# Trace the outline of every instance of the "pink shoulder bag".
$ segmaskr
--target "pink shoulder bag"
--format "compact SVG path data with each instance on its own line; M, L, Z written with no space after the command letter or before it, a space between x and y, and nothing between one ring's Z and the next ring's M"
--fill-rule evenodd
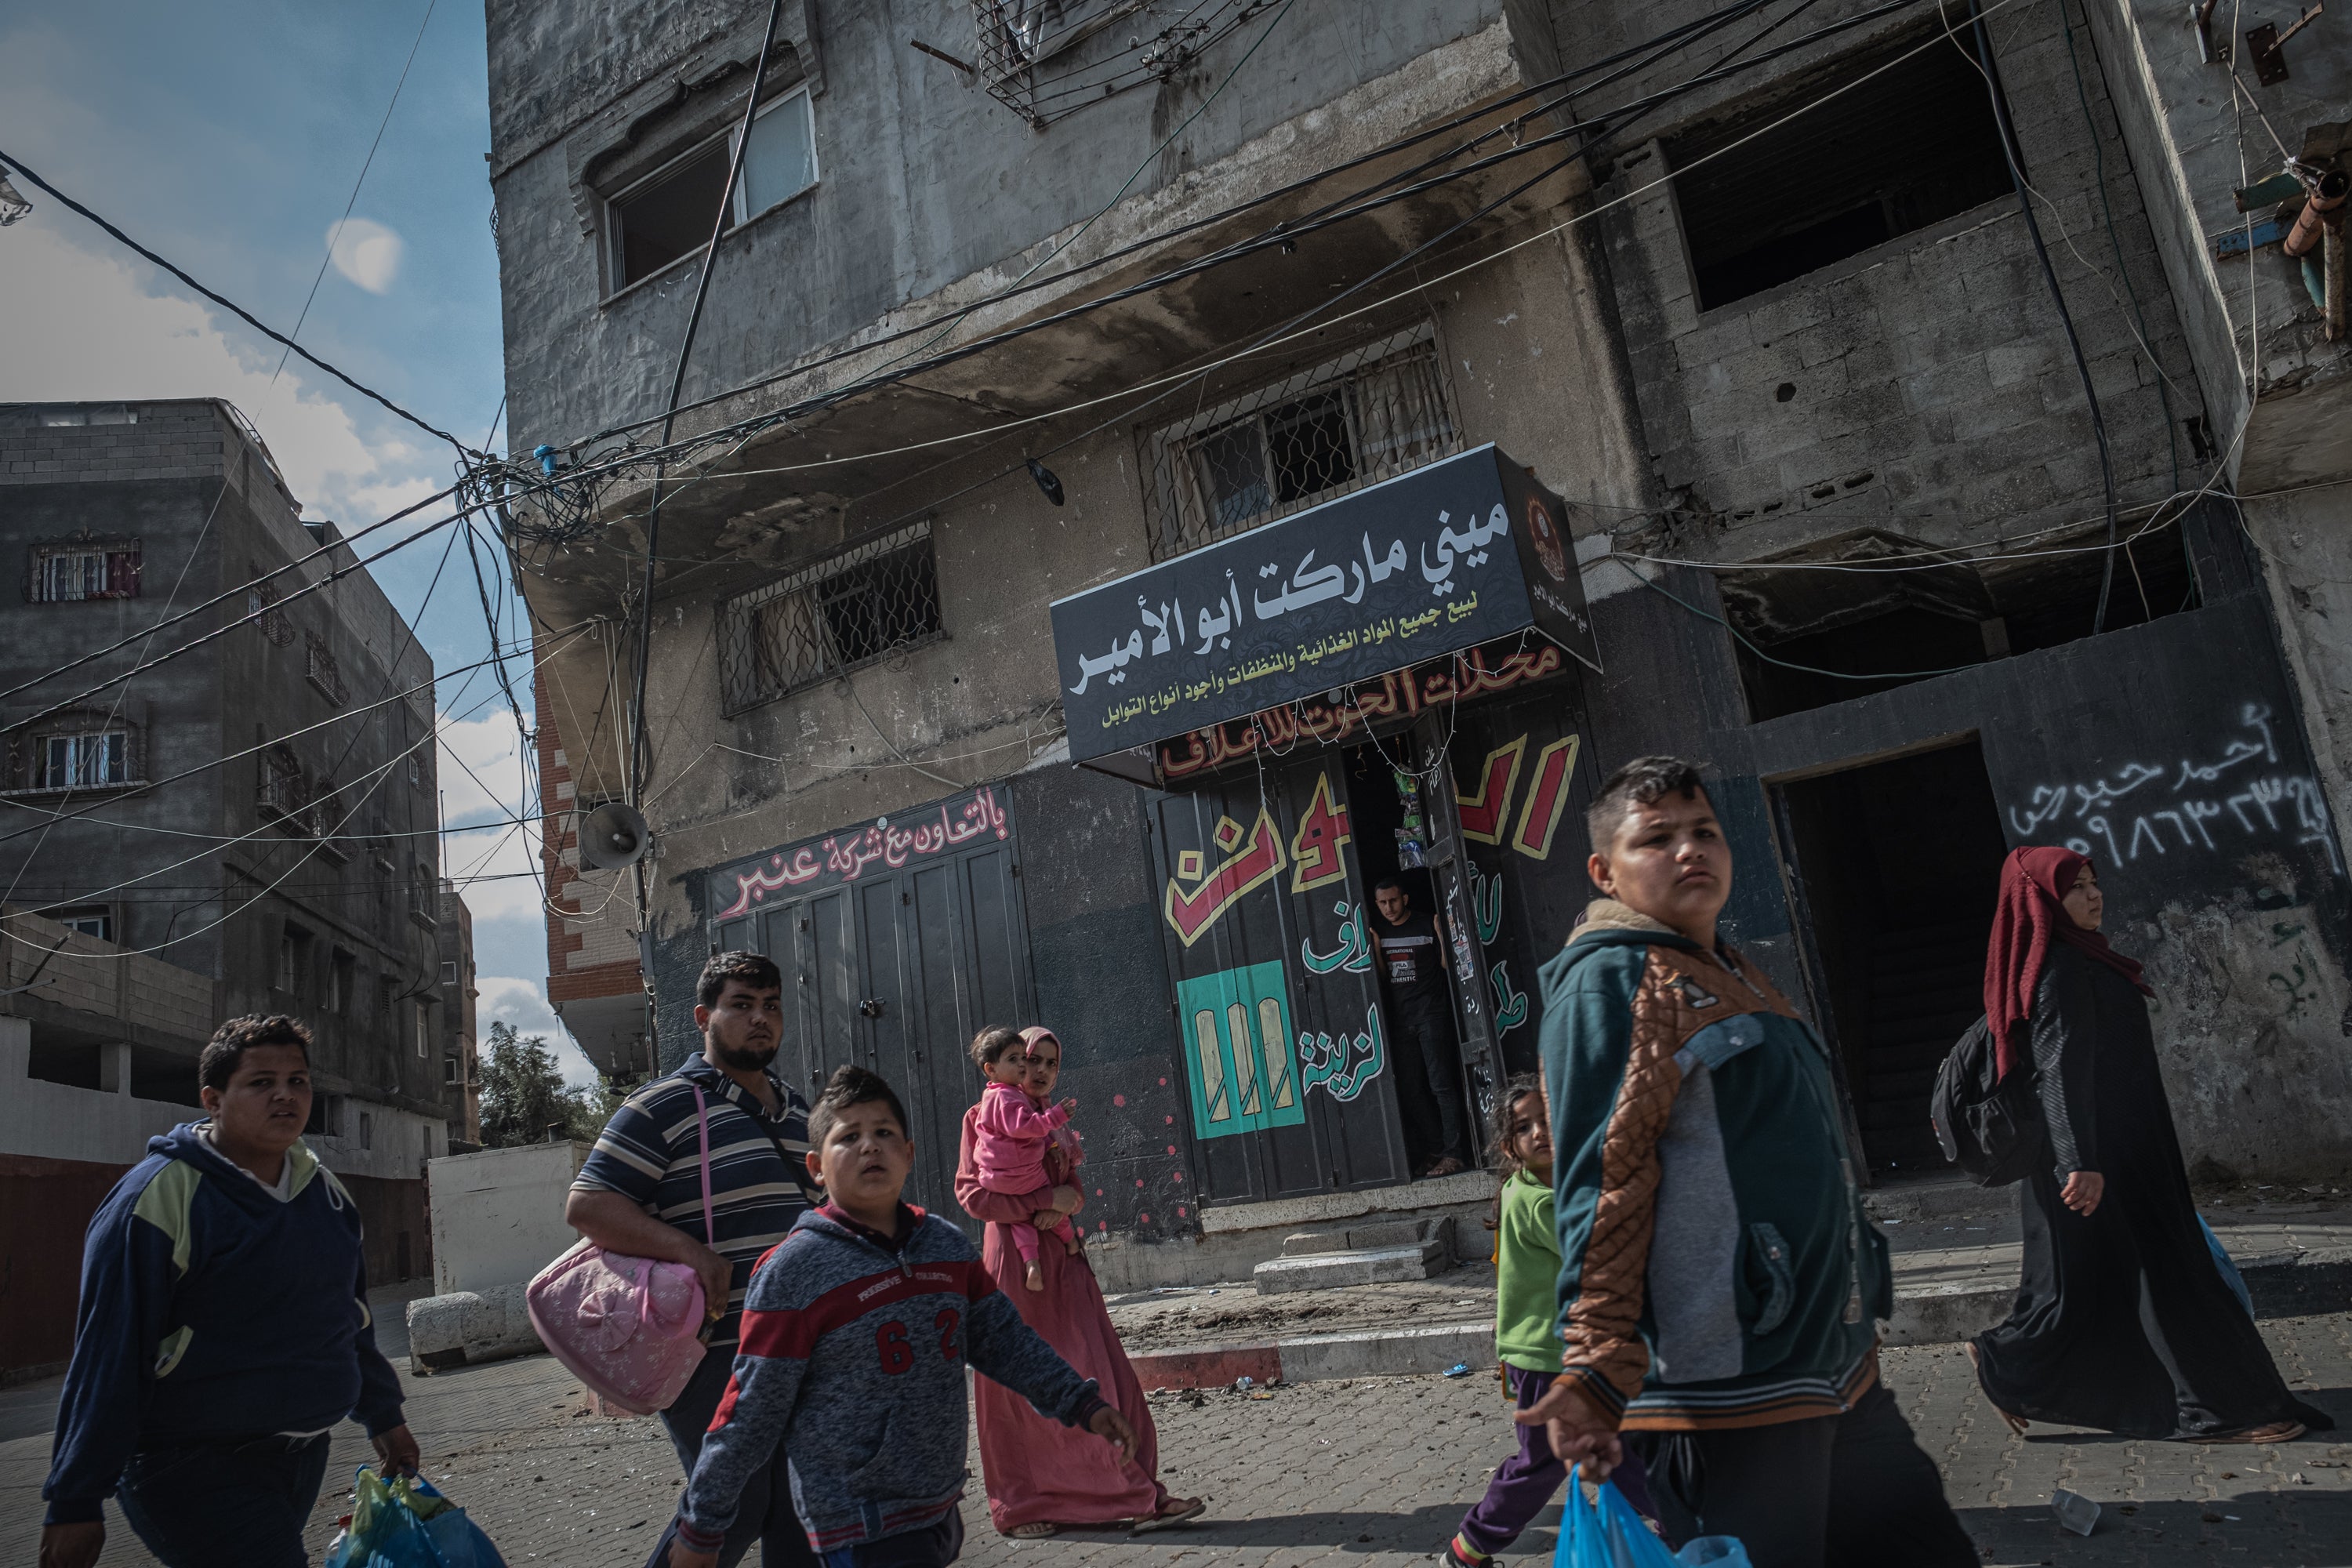
M612 1253L583 1238L541 1271L527 1287L528 1313L541 1341L559 1362L604 1401L637 1415L656 1414L676 1401L704 1358L705 1296L697 1271L685 1265ZM702 1089L693 1086L698 1109L702 1204L706 1245L713 1235L708 1110Z

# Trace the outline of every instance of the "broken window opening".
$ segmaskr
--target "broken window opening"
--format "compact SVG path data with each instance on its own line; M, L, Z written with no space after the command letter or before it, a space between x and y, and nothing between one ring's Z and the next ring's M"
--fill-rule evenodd
M709 241L740 128L731 128L688 151L606 200L609 290L614 294L702 249ZM811 99L805 87L793 89L761 107L754 115L740 175L729 199L724 234L815 185L818 176Z
M1740 120L1679 139L1666 149L1681 216L1701 310L1717 308L1796 279L1878 245L2014 194L1984 76L1972 59L1950 48L1929 48L1869 77L1887 58L1885 51L1856 55L1801 86L1808 99L1856 83L1801 114L1745 142L1759 121L1785 114L1788 101L1779 98ZM1910 47L1917 39L1908 35L1890 47Z
M1896 688L1958 668L2068 643L2091 635L2105 560L2103 531L2036 541L2008 559L1954 556L1937 565L1927 545L1874 530L1843 538L1805 563L1720 574L1726 618L1744 638L1736 647L1751 721L1759 722ZM2117 546L2104 631L2119 631L2193 608L2202 601L2177 521L2127 534ZM1822 570L1835 563L1861 570Z

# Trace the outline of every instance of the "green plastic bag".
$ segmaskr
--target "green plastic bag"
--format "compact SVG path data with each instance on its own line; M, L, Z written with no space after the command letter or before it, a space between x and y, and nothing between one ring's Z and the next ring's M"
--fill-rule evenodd
M396 1476L388 1482L372 1467L361 1467L355 1474L353 1513L330 1547L323 1568L506 1568L502 1558L486 1535L457 1507L421 1478Z

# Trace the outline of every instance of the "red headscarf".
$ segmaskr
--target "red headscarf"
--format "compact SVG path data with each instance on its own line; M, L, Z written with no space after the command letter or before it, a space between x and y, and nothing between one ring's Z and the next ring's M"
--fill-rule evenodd
M1994 1039L1999 1074L2005 1078L2023 1055L2015 1036L2020 1025L2031 1021L2035 989L2053 937L2116 972L2147 994L2155 994L2143 980L2141 963L2113 950L2105 936L2077 926L2063 907L2063 898L2090 862L2087 857L2057 846L2012 849L2002 866L1997 908L1987 952L1984 984L1985 1011Z

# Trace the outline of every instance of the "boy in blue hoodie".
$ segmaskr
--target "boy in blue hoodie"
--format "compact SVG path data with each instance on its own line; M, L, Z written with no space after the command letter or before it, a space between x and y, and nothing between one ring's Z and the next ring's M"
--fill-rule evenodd
M61 1397L40 1554L41 1568L90 1568L104 1544L102 1500L113 1494L134 1531L166 1568L299 1568L307 1561L300 1536L323 1480L331 1428L356 1413L387 1469L415 1472L419 1448L404 1424L398 1377L373 1340L359 1214L352 1196L299 1141L311 1107L308 1029L293 1017L247 1016L223 1025L200 1056L199 1079L206 1118L151 1140L148 1157L119 1181L88 1227L75 1348Z
M677 1517L656 1546L648 1568L713 1568L744 1481L783 1443L795 1509L826 1568L943 1568L960 1554L968 1418L966 1364L1023 1394L1043 1414L1097 1433L1131 1458L1137 1439L1130 1425L1019 1318L957 1227L900 1201L914 1153L898 1097L877 1074L849 1065L836 1071L811 1114L808 1167L829 1196L760 1261L747 1295L734 1374L703 1444Z

